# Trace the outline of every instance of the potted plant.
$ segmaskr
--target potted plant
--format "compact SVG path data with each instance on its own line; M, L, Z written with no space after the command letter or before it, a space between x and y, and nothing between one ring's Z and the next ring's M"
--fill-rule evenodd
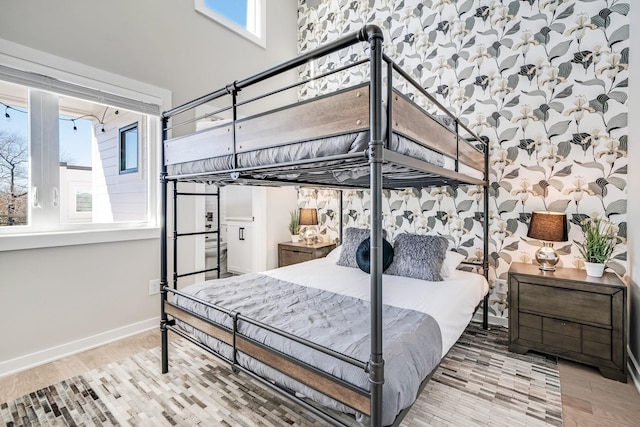
M617 242L617 238L613 224L600 217L595 218L587 218L581 223L584 237L584 242L576 242L584 261L588 276L597 277L602 277L604 269L615 248Z
M291 237L292 242L299 242L300 226L300 222L299 209L294 210L290 211L290 221L288 226Z

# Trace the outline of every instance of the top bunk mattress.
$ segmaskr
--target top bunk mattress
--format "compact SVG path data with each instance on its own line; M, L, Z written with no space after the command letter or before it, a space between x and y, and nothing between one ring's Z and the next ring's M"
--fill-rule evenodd
M365 161L369 140L369 91L366 85L348 89L236 121L213 121L210 128L165 141L165 162L170 176L201 175L278 165L278 178L296 180L300 166L292 163L314 161L313 166L319 174L329 172L338 183L361 178L370 172ZM458 173L480 180L484 178L484 155L470 143L458 139L450 119L445 120L428 114L401 94L395 92L392 103L393 133L385 148L428 164L454 171L458 157ZM364 165L340 167L349 163L335 156L361 154ZM383 167L383 172L403 173L403 167L388 164ZM388 108L383 108L382 135L386 134Z
M195 160L169 165L168 170L169 175L194 175L248 168L252 168L294 162L302 160L326 158L343 154L362 153L368 148L369 138L369 131L347 134L256 150L237 154L237 166L234 167L234 155L226 155ZM426 147L420 145L398 134L394 134L388 149L397 153L405 155L448 170L455 170L455 160ZM344 182L350 179L355 179L368 175L369 171L368 165L359 167L343 169L337 168L343 162L339 160L320 161L313 165L319 168L326 168L337 167L331 173L338 182ZM483 172L459 163L459 172L476 179L483 179ZM289 179L297 179L296 166L280 167L280 175ZM390 172L394 168L388 165L383 168L385 172Z

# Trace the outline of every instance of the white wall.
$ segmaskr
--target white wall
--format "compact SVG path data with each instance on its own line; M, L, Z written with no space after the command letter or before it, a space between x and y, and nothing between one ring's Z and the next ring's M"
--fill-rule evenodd
M0 269L2 273L0 309L7 325L3 330L0 347L0 374L18 370L25 366L39 363L57 355L73 352L101 341L114 339L119 334L126 334L135 331L136 324L146 329L154 325L143 321L155 317L159 306L157 297L148 297L148 282L150 278L158 277L157 240L135 241L4 252L0 253Z
M196 12L192 0L177 1L171 0L90 0L86 1L58 0L54 2L34 0L3 1L0 19L0 37L59 56L171 90L174 105L178 105L237 80L244 78L297 54L297 2L290 0L269 0L267 10L267 49L262 48Z
M629 318L629 340L631 372L636 386L640 392L640 225L637 220L640 216L640 197L630 197L628 201L628 217L633 220L629 221L628 240L630 277L632 281L629 286L630 313ZM639 46L631 44L632 53L630 57L629 98L629 164L633 165L637 159L640 163L640 112L640 56L637 51ZM630 40L640 43L640 24L634 24L640 21L640 4L635 2L631 5L630 16ZM628 194L631 195L640 193L640 167L629 167L629 185Z
M256 254L256 263L258 270L274 269L278 267L278 252L277 247L278 243L290 241L290 234L288 230L288 226L290 218L290 211L297 208L297 189L290 186L276 188L272 187L262 188L254 188L254 204L262 205L262 213L255 215L255 229L260 230L265 230L265 233L259 233L256 237L256 248L265 248L261 252Z
M292 186L275 187L257 186L252 187L246 186L232 185L221 188L222 239L228 242L233 241L233 236L227 236L227 223L241 221L242 226L251 224L252 230L251 238L252 260L252 271L264 271L278 267L278 243L289 241L290 237L288 229L289 217L289 212L296 208L297 198L297 189Z
M24 0L20 1L3 1L0 16L0 38L44 52L172 91L173 105L177 105L278 63L297 54L297 3L290 0L270 0L267 12L267 49L262 48L195 12L193 1L155 0L138 0L86 1L60 0L53 2ZM157 324L146 322L159 315L158 296L148 296L148 281L159 277L159 238L145 240L5 252L0 252L0 312L8 322L0 340L0 374L41 362L51 355L71 351ZM195 204L186 208L187 216L195 214ZM193 251L185 256L193 258Z

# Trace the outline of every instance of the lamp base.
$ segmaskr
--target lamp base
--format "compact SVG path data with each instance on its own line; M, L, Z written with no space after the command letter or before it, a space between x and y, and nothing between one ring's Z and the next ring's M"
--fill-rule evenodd
M313 227L307 227L302 236L303 239L306 245L311 245L315 244L316 240L317 234Z
M559 256L554 249L552 243L548 242L543 242L543 246L536 252L535 257L536 260L539 265L539 269L545 271L556 271L555 265L559 262Z

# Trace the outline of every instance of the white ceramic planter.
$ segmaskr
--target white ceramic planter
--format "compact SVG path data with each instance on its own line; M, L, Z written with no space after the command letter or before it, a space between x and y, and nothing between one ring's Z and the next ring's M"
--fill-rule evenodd
M599 263L585 262L585 264L586 272L587 276L596 277L602 277L605 268L605 264L603 263Z
M300 241L300 236L298 235L290 235L291 238L291 242L296 243Z

